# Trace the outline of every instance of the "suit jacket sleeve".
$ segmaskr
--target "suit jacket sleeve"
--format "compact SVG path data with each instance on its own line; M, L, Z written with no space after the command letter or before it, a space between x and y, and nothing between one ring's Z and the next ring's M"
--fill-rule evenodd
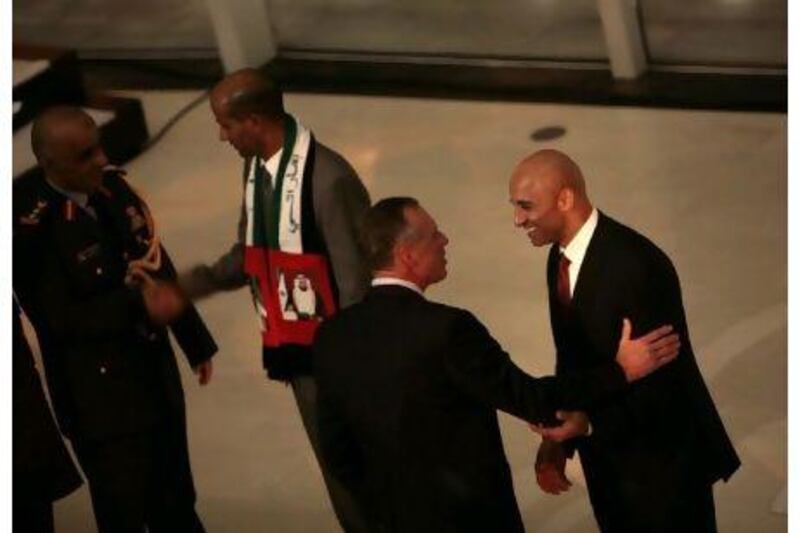
M189 303L184 311L175 321L170 324L170 328L178 344L185 355L190 365L194 367L208 360L216 353L218 348L207 327L193 304ZM163 246L161 250L162 258L162 273L168 280L175 280L177 275L172 262Z
M82 481L65 446L51 414L33 358L23 332L18 309L15 302L13 322L13 413L13 488L15 495L26 494L40 496L47 502L64 496L78 488Z
M314 193L315 215L328 252L339 293L339 306L343 308L361 300L369 287L369 276L357 238L359 225L364 215L371 205L368 192L352 168L343 161L341 171L334 179L322 181L314 185L320 188Z
M187 296L194 300L208 296L216 292L238 289L247 284L248 278L244 270L244 252L247 224L245 203L243 199L240 211L240 215L237 227L237 239L227 252L222 255L211 265L201 264L193 267L179 276L179 283ZM245 164L245 179L249 166Z
M480 322L465 310L453 323L450 335L452 341L445 351L445 365L454 382L466 393L495 408L535 423L550 423L556 409L585 410L594 403L618 393L627 386L623 371L615 361L584 372L539 378L531 377L516 366Z
M325 322L320 326L314 345L314 373L317 383L317 418L320 446L323 458L332 474L356 494L360 492L364 479L364 466L363 453L341 409L340 401L333 392L334 388L329 385L330 370L324 367L328 364L329 354L337 354L335 347L329 345L325 332Z
M599 440L613 442L628 438L634 432L642 431L663 419L662 415L670 410L675 395L685 394L682 377L687 370L686 366L692 364L691 351L678 276L669 259L660 254L649 259L643 276L633 281L626 297L625 312L632 320L634 338L662 325L671 324L682 340L681 350L676 360L645 378L631 385L629 391L617 401L608 403L590 415L594 430L592 438Z

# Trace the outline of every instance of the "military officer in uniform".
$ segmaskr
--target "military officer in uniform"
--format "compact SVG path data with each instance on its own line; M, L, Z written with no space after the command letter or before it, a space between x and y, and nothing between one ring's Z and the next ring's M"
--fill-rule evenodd
M211 358L218 348L195 308L187 304L174 282L175 269L159 241L146 204L134 193L119 171L109 172L96 125L88 115L78 108L58 107L44 112L33 124L32 145L45 177L25 187L33 200L14 222L14 288L39 335L46 375L59 425L71 442L88 481L99 532L187 532L204 531L195 509L195 494L188 455L183 392L176 360L167 333L168 326L203 385L211 379ZM18 205L26 199L14 198Z

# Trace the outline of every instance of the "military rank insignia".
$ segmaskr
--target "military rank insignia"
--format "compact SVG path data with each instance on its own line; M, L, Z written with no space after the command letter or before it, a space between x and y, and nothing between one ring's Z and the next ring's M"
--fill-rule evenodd
M38 200L35 206L31 212L25 215L21 216L19 220L20 224L25 225L35 225L39 224L42 215L44 211L48 204L48 202L43 200Z
M123 168L115 165L110 164L103 168L104 175L108 175L120 177L123 177L127 175L127 171Z
M100 243L95 243L91 245L78 252L76 256L77 263L82 263L95 256L100 252Z
M75 218L75 212L76 206L74 201L68 199L64 204L64 220L72 222Z

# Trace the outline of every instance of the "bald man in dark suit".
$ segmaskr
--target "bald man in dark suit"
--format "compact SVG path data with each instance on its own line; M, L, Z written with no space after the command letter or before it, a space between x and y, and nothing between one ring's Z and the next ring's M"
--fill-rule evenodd
M673 324L681 339L681 350L675 363L639 382L606 404L591 406L588 412L593 434L561 444L544 439L537 458L537 481L545 491L557 494L570 488L564 473L565 461L576 448L579 453L597 523L604 533L716 532L712 484L733 475L740 463L697 366L688 331L677 274L668 256L647 238L596 210L589 201L581 169L566 155L554 150L542 150L521 161L512 175L509 188L516 226L524 230L535 247L551 245L547 266L551 322L556 348L556 375L566 375L613 359L619 339L618 320L630 317L635 332L645 331L660 323Z

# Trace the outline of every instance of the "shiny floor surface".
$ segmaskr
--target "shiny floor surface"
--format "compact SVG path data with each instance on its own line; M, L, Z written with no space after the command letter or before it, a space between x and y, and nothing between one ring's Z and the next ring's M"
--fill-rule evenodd
M670 255L679 271L693 343L701 368L744 464L729 483L715 486L719 531L774 533L786 531L787 389L786 115L378 98L288 94L287 105L322 141L340 151L356 167L374 200L390 195L416 195L449 237L449 278L429 292L430 298L473 310L523 369L538 375L552 372L554 360L547 310L544 268L546 251L533 249L524 235L513 227L506 182L515 163L530 151L547 146L569 152L583 168L593 200L600 209L648 235ZM198 494L198 507L209 532L325 532L338 530L290 390L265 378L260 363L258 330L246 290L216 296L199 306L220 346L212 383L203 389L181 360L188 410L191 457ZM205 102L185 116L157 145L128 165L130 180L150 201L167 248L180 266L212 260L232 243L241 199L240 159L230 147L218 141L214 120ZM581 474L575 463L568 466L573 488L562 496L545 495L536 487L532 464L539 439L521 421L502 414L501 425L519 504L528 531L578 533L596 531ZM56 505L56 531L77 532L94 530L88 492L84 489ZM151 133L156 131L178 110L197 96L196 92L134 93L143 100ZM532 131L549 126L564 127L566 135L544 143L531 140Z

